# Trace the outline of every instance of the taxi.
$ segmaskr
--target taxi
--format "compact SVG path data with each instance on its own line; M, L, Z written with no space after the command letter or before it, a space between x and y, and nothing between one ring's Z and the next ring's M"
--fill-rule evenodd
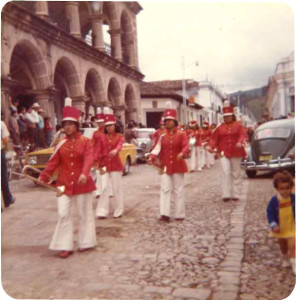
M65 135L62 131L58 131L49 148L31 152L26 155L26 159L25 164L33 167L41 171L45 168L45 166L49 160L54 151L55 147L64 136ZM131 165L135 163L136 159L136 152L137 154L136 146L132 144L124 143L122 148L119 154L121 161L124 167L123 175L127 175L130 171ZM80 130L84 137L92 138L92 136L97 129L98 128L82 128ZM33 170L30 175L37 177L39 173L34 173Z

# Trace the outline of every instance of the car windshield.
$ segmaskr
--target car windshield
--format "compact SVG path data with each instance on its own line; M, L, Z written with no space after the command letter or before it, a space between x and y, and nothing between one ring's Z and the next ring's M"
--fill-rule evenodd
M290 135L290 129L286 128L266 128L261 130L260 130L256 133L255 138L255 140L267 139L272 138L280 138L285 139L289 137Z
M137 133L137 137L140 138L151 138L152 132L150 131L138 131Z

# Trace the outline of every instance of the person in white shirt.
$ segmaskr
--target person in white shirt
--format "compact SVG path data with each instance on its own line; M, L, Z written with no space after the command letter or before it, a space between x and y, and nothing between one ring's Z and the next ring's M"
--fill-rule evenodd
M39 116L38 112L41 107L40 106L37 102L32 105L32 110L31 114L34 120L36 126L35 143L37 148L40 148L40 133L39 120Z

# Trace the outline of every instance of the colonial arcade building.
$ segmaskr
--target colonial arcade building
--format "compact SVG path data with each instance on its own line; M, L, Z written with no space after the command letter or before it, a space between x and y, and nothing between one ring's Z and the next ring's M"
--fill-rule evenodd
M138 57L136 16L143 8L136 2L107 2L85 1L81 2L69 1L14 1L6 4L2 9L1 96L1 108L5 115L5 121L9 116L9 96L13 99L19 97L21 106L28 107L37 101L49 117L56 116L60 122L65 97L72 97L73 105L86 114L94 114L96 107L110 106L116 115L120 115L122 121L134 120L138 121L140 108L140 83L144 76L139 70Z

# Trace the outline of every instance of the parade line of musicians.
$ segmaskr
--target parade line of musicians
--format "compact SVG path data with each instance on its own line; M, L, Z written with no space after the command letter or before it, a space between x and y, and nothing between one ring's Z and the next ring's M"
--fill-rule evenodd
M74 252L74 240L73 225L70 215L70 207L75 200L79 218L78 245L77 252L83 252L93 249L96 245L95 217L99 219L105 219L109 217L109 200L111 193L114 198L114 204L113 218L121 218L124 212L124 204L122 184L122 176L123 166L119 156L124 140L123 135L116 132L116 118L108 108L97 114L96 119L99 127L91 139L83 136L79 130L80 111L72 106L71 98L66 98L63 112L62 127L67 136L58 143L52 156L38 179L49 184L54 173L58 170L57 186L65 186L65 191L63 195L57 198L58 212L58 221L49 248L58 252L59 257L66 258ZM191 130L185 131L180 129L177 118L177 111L171 108L169 102L160 123L160 128L152 136L154 147L148 159L148 163L158 169L160 176L160 213L159 222L170 222L171 218L170 204L173 194L175 194L174 218L178 223L186 219L185 206L184 175L188 172L200 171L211 166L215 159L220 159L223 173L222 200L226 202L239 200L240 162L245 155L244 144L247 139L246 131L240 122L236 121L233 107L226 101L223 110L224 123L216 128L210 128L207 122L203 123L203 129L199 129L196 121L190 121ZM97 183L95 183L90 173L92 166L97 170ZM97 203L95 213L93 209L93 203L94 195L96 195ZM191 151L189 170L185 160L189 157Z

